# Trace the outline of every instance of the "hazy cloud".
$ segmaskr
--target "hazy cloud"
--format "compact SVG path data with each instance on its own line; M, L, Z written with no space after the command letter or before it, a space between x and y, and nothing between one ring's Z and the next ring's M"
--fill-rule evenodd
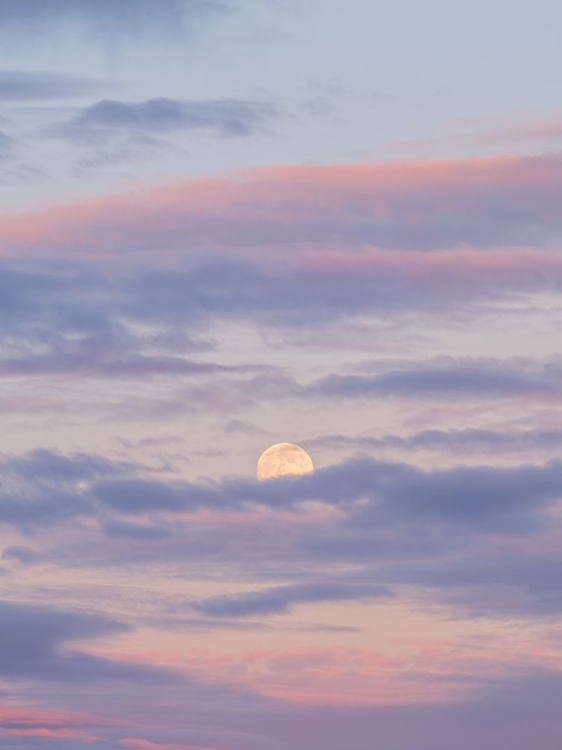
M159 0L157 4L150 0L121 0L117 3L112 0L33 0L4 0L0 5L0 28L19 27L24 30L36 31L47 25L51 26L65 22L77 24L88 30L103 34L106 40L120 36L151 35L164 32L168 33L189 28L190 24L202 18L225 10L228 4L219 0Z
M504 359L451 359L422 363L414 367L393 370L373 375L329 375L310 387L308 394L342 398L366 398L392 395L396 396L445 398L472 397L498 398L520 396L554 396L562 392L562 364L558 358L543 363L523 358Z
M112 100L103 100L86 108L67 122L52 129L53 134L74 139L80 142L107 142L108 138L123 134L134 134L157 135L183 131L200 130L214 132L223 137L246 136L262 130L276 113L271 105L255 101L236 100L182 101L163 98L156 98L143 102L134 103Z
M562 448L562 430L557 428L542 428L523 430L502 430L477 428L443 430L429 429L410 435L403 436L388 434L380 437L339 435L325 435L303 442L308 447L324 447L336 450L346 449L357 450L444 450L453 452L462 451L522 452L529 451L548 451Z
M99 82L58 74L32 71L0 70L0 101L24 101L75 97L89 94L101 86ZM0 16L3 11L0 7Z

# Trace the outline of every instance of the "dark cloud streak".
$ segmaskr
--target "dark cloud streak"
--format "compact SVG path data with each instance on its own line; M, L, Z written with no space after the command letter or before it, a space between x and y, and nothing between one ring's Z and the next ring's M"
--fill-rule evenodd
M195 610L203 615L211 617L239 617L285 613L298 604L325 602L366 600L389 597L393 594L387 587L366 584L361 585L330 583L312 583L282 586L270 588L264 590L227 596L216 596L201 600L192 605Z
M267 124L276 115L272 105L255 101L236 100L182 101L163 98L156 98L147 101L134 103L114 100L102 100L84 109L67 122L50 129L52 134L82 143L107 143L108 139L123 134L161 135L176 132L197 130L214 132L223 137L248 136L264 130Z

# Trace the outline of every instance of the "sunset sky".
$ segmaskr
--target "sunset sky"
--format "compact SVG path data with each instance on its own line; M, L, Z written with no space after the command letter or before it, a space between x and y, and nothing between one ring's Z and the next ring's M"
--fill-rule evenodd
M558 0L93 0L0 0L0 748L25 750L560 750L562 743L562 109L560 93L562 5ZM255 467L264 449L281 442L296 443L313 457L315 473L258 481Z

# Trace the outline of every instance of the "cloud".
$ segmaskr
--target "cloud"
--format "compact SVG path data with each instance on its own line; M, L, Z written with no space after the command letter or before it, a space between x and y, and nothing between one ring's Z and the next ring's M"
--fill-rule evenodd
M562 364L557 358L543 363L520 357L503 360L493 359L449 358L423 363L410 368L405 367L373 375L330 375L314 383L308 390L309 395L343 398L369 398L393 395L412 398L427 397L440 398L479 397L499 399L525 396L554 397L562 393Z
M238 434L257 435L264 434L267 432L258 426L258 425L237 419L228 419L224 427L224 432L227 434Z
M11 155L14 142L13 139L1 131L0 132L0 159L8 159Z
M472 317L484 314L483 307L490 302L507 304L529 293L553 293L562 289L562 256L538 252L450 253L398 253L376 252L354 259L345 252L308 261L299 257L285 258L283 264L266 254L252 263L245 259L210 262L195 258L188 268L116 268L113 272L96 264L64 262L37 262L34 266L5 260L0 266L0 339L3 343L0 376L20 376L73 374L109 378L143 378L159 375L205 375L235 373L235 369L195 360L193 354L213 346L210 336L214 326L227 320L249 323L261 331L273 330L322 332L329 325L342 325L358 316L400 320L412 310L433 316L462 307ZM488 364L476 360L456 363L445 361L375 376L336 376L316 384L316 391L348 393L442 389L443 393L464 388L497 393L501 390L548 390L548 368L556 375L556 361L543 367L522 363Z
M53 128L51 133L63 137L68 137L79 142L107 142L108 138L126 134L158 135L184 131L199 130L213 132L223 137L246 136L261 131L276 113L271 105L255 101L236 100L182 101L163 98L157 98L136 103L113 100L102 100L84 109L67 122Z
M5 495L0 519L5 523L48 523L78 514L94 515L100 507L125 515L141 515L148 512L183 513L202 509L240 512L256 505L274 509L296 509L304 502L319 501L339 507L349 515L352 525L384 525L400 519L458 524L465 528L496 527L509 531L532 530L539 512L558 499L562 485L562 463L555 461L543 464L506 467L476 466L424 471L408 464L356 459L317 470L312 476L280 478L263 483L256 480L226 479L221 482L162 481L129 475L134 467L106 462L95 457L61 457L45 450L39 457L5 459L2 468L8 489L10 474L17 475L20 489ZM30 491L21 491L21 480L28 481Z
M161 0L156 4L150 0L119 0L118 4L111 0L26 0L22 3L18 0L3 0L0 6L0 30L8 31L14 28L38 32L46 26L57 26L62 23L78 24L85 31L93 31L107 40L125 36L132 38L138 35L148 36L160 33L175 33L188 29L201 19L226 10L227 4L221 0Z
M91 732L86 730L71 729L29 728L21 729L8 729L0 730L0 737L12 738L12 742L17 742L18 738L25 742L37 740L42 741L55 741L60 740L67 741L72 740L89 744L97 742L101 739Z
M372 599L391 596L392 592L386 587L366 584L358 585L331 583L316 583L314 584L300 584L274 587L258 591L254 591L241 594L209 597L193 604L195 610L208 617L243 617L248 616L287 613L295 604Z
M176 479L164 481L144 476L141 467L98 463L94 457L63 457L46 452L40 460L22 457L5 458L0 470L4 493L0 501L0 522L36 536L33 549L15 543L4 550L3 559L31 564L37 561L66 568L144 565L152 563L211 567L228 565L232 573L256 581L292 581L236 593L179 600L152 617L165 623L187 612L191 619L184 626L209 629L214 621L286 613L302 603L366 601L388 596L407 585L431 602L473 616L547 617L560 611L557 507L562 497L562 465L558 460L542 464L501 467L473 466L423 470L410 464L358 459L320 469L313 475L260 482L240 479L188 482Z
M375 461L357 460L324 470L320 481L327 484L323 496L343 503L351 497L370 497L374 502L356 512L356 523L363 525L402 515L411 519L430 520L492 529L496 527L505 530L532 530L535 513L543 504L557 500L562 486L562 464L556 461L540 466L525 465L506 468L498 468L489 466L463 467L425 472L403 464L385 464Z
M562 595L559 584L562 567L562 562L549 551L541 550L537 548L533 553L522 551L518 553L507 551L500 556L491 552L478 559L465 558L451 561L449 565L422 564L417 571L409 570L406 575L409 583L434 587L434 596L441 604L453 609L465 618L476 618L493 616L505 619L512 617L547 619L562 614Z
M378 152L388 152L392 153L401 152L411 154L417 152L421 154L435 153L452 148L456 150L468 146L493 146L511 150L515 146L541 146L555 149L562 141L562 120L558 119L551 120L528 122L471 133L457 133L425 138L395 141L377 149Z
M12 546L5 548L2 554L2 559L9 560L15 560L24 565L34 565L41 559L37 552L30 547L20 546Z
M68 727L79 727L77 728L111 726L115 723L90 714L74 712L52 710L28 709L10 707L0 710L0 727L7 729L27 729L31 730L45 728L58 729Z
M0 101L24 101L75 97L89 94L99 87L100 83L85 79L76 78L59 74L30 71L0 70Z
M76 348L82 351L64 353L55 351L46 355L32 356L10 359L0 359L0 377L60 375L78 374L82 377L133 378L137 379L158 375L169 375L196 376L225 373L244 373L258 368L239 366L228 366L187 360L181 357L164 357L136 355L132 354L127 357L116 358L103 356L99 357L87 345L92 341L80 343L87 344Z
M102 739L93 734L92 729L113 727L116 723L90 714L66 711L31 709L24 709L10 706L0 712L0 738L11 738L10 742L12 746L20 746L17 739L26 744L21 746L29 747L28 743L37 741L43 747L47 741L68 740L89 744ZM80 744L74 747L84 747Z
M174 488L160 481L141 479L124 479L116 481L108 480L97 483L94 489L95 496L106 506L121 513L139 514L148 511L158 510L162 512L179 512L189 508L189 501L180 488Z
M104 616L60 610L53 608L2 601L0 605L0 674L4 678L54 680L62 680L66 682L89 682L93 680L142 681L170 682L178 678L172 672L150 666L117 661L65 649L66 643L133 631L131 627Z
M198 336L198 329L211 323L204 311L198 312L196 303L188 303L183 315L180 309L176 321L170 320L155 307L154 315L135 310L138 298L137 281L126 278L109 280L91 268L73 268L62 266L29 273L5 267L0 280L0 311L2 318L0 341L4 342L3 355L0 359L0 377L23 377L76 375L82 377L121 378L148 378L159 375L164 376L246 375L268 371L268 367L237 365L223 365L194 359L193 354L213 347L213 342ZM135 323L144 325L140 331ZM163 299L162 306L170 305Z
M402 436L390 434L381 437L336 435L324 435L304 442L305 447L324 447L336 450L344 449L365 450L440 450L454 453L470 451L477 452L483 451L502 452L528 452L556 450L562 448L562 430L555 428L542 428L510 431L478 428L439 430L432 429L424 430L412 435Z
M263 732L265 744L268 738L273 738L298 750L309 749L312 736L315 748L325 750L339 750L344 747L356 750L370 750L373 746L373 737L386 750L472 750L477 747L481 750L495 750L500 746L518 750L527 750L536 740L537 736L541 736L541 750L557 750L559 741L558 703L562 693L562 680L559 672L540 670L535 673L517 678L511 677L499 678L479 690L475 695L463 700L437 703L415 704L409 706L349 707L335 705L281 712L265 711L253 720L247 715L241 725Z
M155 743L144 739L136 738L126 738L119 741L119 745L130 750L218 750L218 748L213 748L207 745L205 747L198 745L179 743Z
M346 274L357 252L369 248L418 251L479 248L555 248L562 240L562 221L558 207L562 199L562 156L555 153L537 156L425 162L370 163L351 165L304 166L251 169L222 177L194 179L158 187L139 189L132 193L95 199L85 203L47 209L38 215L4 216L0 238L7 249L25 248L38 254L77 254L94 250L115 254L160 252L163 246L171 253L227 248L263 253L264 248L308 249L308 257L314 248L329 250L345 247L347 262L336 259L340 272ZM529 284L550 283L542 255L532 252L537 264L530 272ZM473 266L482 268L494 261L472 257ZM510 257L516 269L522 258L516 254ZM329 272L335 260L323 257ZM369 255L358 264L368 267ZM314 271L321 277L321 266ZM550 263L560 263L556 256Z
M58 485L81 481L91 480L98 476L117 475L132 466L125 463L119 464L100 456L79 453L69 456L43 449L37 449L26 455L12 457L6 460L11 470L27 480L56 482Z
M97 476L109 477L121 473L127 465L113 463L101 457L84 455L64 456L55 452L39 450L22 457L5 458L0 467L3 478L3 486L0 495L0 523L11 523L30 528L44 524L51 525L72 517L90 516L93 510L92 501L79 489L82 484L90 482ZM28 486L28 492L21 494L22 482Z
M537 144L560 144L562 141L562 119L554 119L545 121L532 122L501 128L490 132L477 134L471 137L473 141L491 145L506 144L510 145L526 143Z
M156 540L168 537L170 535L168 530L164 528L160 528L155 525L138 524L119 519L108 519L103 522L101 527L104 534L107 538L146 540Z

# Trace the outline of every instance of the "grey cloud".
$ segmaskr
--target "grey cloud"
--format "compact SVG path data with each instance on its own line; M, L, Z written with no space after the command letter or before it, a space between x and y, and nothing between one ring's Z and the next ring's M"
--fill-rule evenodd
M85 339L74 347L75 351L57 351L44 355L0 359L0 377L60 375L79 374L83 377L118 378L144 378L159 375L170 375L195 376L225 373L242 373L261 368L239 366L226 366L213 363L199 362L171 356L149 356L132 353L124 358L108 351L109 356L98 349L96 358L95 343L92 339Z
M251 480L226 479L221 482L158 481L137 475L138 468L94 471L78 456L76 469L39 470L25 472L26 459L15 460L18 481L12 493L0 498L0 521L40 534L42 528L87 515L100 523L79 531L78 541L66 539L64 526L60 528L60 544L50 549L39 535L37 547L40 560L64 566L97 567L169 562L212 571L217 564L229 564L238 575L255 580L290 579L292 583L231 595L224 595L186 601L184 608L205 618L234 618L283 613L305 602L358 600L390 595L389 589L403 585L421 587L430 600L473 615L502 616L515 613L538 618L558 613L562 606L558 588L560 562L537 554L499 555L489 547L489 539L502 538L524 547L536 532L545 533L553 524L551 512L562 495L562 463L554 461L546 464L505 467L475 466L423 471L411 465L361 459L319 469L314 475L258 482ZM339 510L338 515L311 525L294 523L281 535L266 526L242 531L221 518L221 513L243 512L258 506L296 511L309 501L328 503ZM173 513L188 514L202 508L216 511L205 524L190 524L189 517L173 520ZM34 552L14 546L4 551L6 561L33 562ZM337 566L353 564L350 574L327 574L325 565ZM10 459L5 460L0 472L4 485L10 486ZM54 467L61 457L53 456ZM48 465L48 453L41 460Z
M54 25L66 21L82 25L87 30L92 30L108 39L112 39L120 35L132 36L140 34L148 36L158 33L175 33L189 29L191 24L201 19L227 9L228 3L221 0L158 0L158 4L150 0L103 0L2 0L0 7L0 28L7 30L15 26L28 31L41 29L44 25Z
M532 530L536 511L546 504L557 499L562 488L562 462L552 462L542 466L523 465L511 468L479 467L462 467L424 472L400 465L382 465L370 462L359 462L355 467L360 476L365 472L359 483L372 481L370 495L380 496L387 514L404 513L412 519L431 519L508 530ZM375 523L380 511L377 506L357 513L358 523L364 523L370 519Z
M185 270L163 271L154 268L127 280L117 291L119 296L116 300L121 312L139 320L150 320L168 324L182 320L194 327L225 317L260 322L261 327L314 328L359 314L382 315L401 314L406 310L441 312L451 307L451 281L446 292L441 289L438 275L414 282L407 271L392 273L390 279L386 271L363 272L359 270L347 275L336 269L318 274L309 272L298 263L280 266L272 259L265 258L262 262L249 263L245 261L210 263ZM507 287L483 285L480 280L457 287L454 305L474 306L483 300L501 299L512 293L523 291L517 279L506 280ZM523 286L529 281L521 279Z
M179 355L211 348L211 344L188 333L182 323L189 322L190 312L183 316L179 310L176 321L164 324L156 318L152 321L159 328L152 333L135 334L130 328L129 320L148 321L147 316L134 315L130 301L137 294L117 285L102 278L91 269L86 271L64 264L55 269L34 272L5 268L0 276L0 340L4 339L3 355L0 359L0 374L29 376L49 374L58 375L76 373L98 377L149 377L155 375L195 375L259 370L264 368L232 367L197 361ZM192 328L198 328L194 319Z
M4 601L0 605L0 674L5 678L19 678L74 681L108 680L163 679L167 676L165 671L133 664L122 663L67 650L62 647L71 642L127 632L133 629L103 616Z
M7 459L10 470L29 480L48 480L59 484L84 480L90 480L99 476L115 475L132 468L132 465L124 463L116 463L100 456L87 454L74 454L69 456L43 449L38 449L22 457L16 456Z
M463 396L496 398L529 395L555 396L562 392L562 365L559 359L542 362L521 358L503 359L456 359L424 363L372 375L330 375L318 381L308 389L309 394L331 397L367 398L392 395L410 397L433 397L442 398Z
M28 479L32 493L5 495L1 508L3 522L42 521L64 518L74 514L95 514L99 506L121 514L143 514L147 512L182 512L205 508L243 510L254 504L276 508L296 508L303 502L321 500L346 510L349 525L387 524L407 519L427 523L441 522L477 528L503 529L509 532L532 529L540 517L540 511L557 499L562 488L562 463L554 461L541 465L523 465L505 468L486 466L461 467L442 470L423 471L407 464L383 462L366 459L354 460L322 469L309 476L283 478L266 482L236 479L205 483L165 482L131 476L133 468L122 465L105 467L82 457L63 459L46 451L36 469L37 460L30 462ZM26 459L4 460L3 472L17 472L22 477ZM59 486L50 482L41 485L41 476L55 477L58 470L62 481ZM81 486L80 481L87 480L88 487Z
M71 120L53 129L54 134L87 142L93 140L106 139L112 135L123 133L163 134L181 131L198 130L207 130L225 137L234 136L246 136L263 129L276 113L272 106L262 102L238 100L181 101L163 98L156 98L143 102L134 103L112 100L104 100L84 109Z
M387 587L367 584L361 585L334 583L311 583L281 586L240 594L211 597L192 604L193 609L205 616L214 617L239 617L285 613L289 611L294 605L319 602L345 601L388 597L393 594Z
M145 525L132 523L121 519L109 519L102 524L103 533L110 538L156 540L168 537L169 533L166 529L153 525Z
M151 480L135 479L123 479L121 480L109 480L97 483L94 488L94 492L97 498L108 507L120 512L137 514L149 511L178 512L189 508L188 501L181 491L161 482Z
M95 138L101 142L83 156L77 160L76 175L85 176L89 170L107 167L115 168L116 165L139 161L151 160L166 153L176 154L182 150L166 139L145 134L139 132L113 139L109 136L103 139ZM83 136L88 139L88 134L86 131L77 137Z
M2 314L3 328L12 321L23 327L35 322L43 313L47 304L51 307L51 324L55 315L59 321L65 310L72 308L76 326L83 321L90 324L101 319L105 319L100 310L93 309L89 306L79 305L74 309L79 297L92 292L97 287L95 273L84 274L72 267L63 268L59 265L43 270L39 267L35 270L13 266L5 261L0 264L0 310ZM59 306L54 302L62 296L65 301ZM106 286L106 295L109 290Z
M24 101L74 97L90 94L102 84L98 82L59 74L30 71L0 70L0 101ZM2 12L0 7L0 17Z
M51 490L39 493L37 497L23 497L14 493L0 492L0 523L13 524L27 530L40 526L48 526L73 518L92 515L93 509L91 502L84 498L68 492Z
M347 277L335 271L311 276L298 267L268 268L268 264L226 263L165 271L153 268L109 274L91 266L66 262L36 263L32 271L28 264L0 263L0 339L5 341L0 367L6 374L78 373L106 377L146 377L152 374L193 374L214 369L211 363L198 363L179 355L209 348L213 343L203 337L221 320L259 321L260 329L316 331L359 314L377 316L402 315L406 311L441 312L451 306L450 290L442 297L439 284L431 277L416 285L407 276L388 279L358 272ZM556 361L534 364L529 360L470 360L464 359L405 365L377 375L331 376L308 388L307 395L361 395L422 393L443 395L462 392L491 394L556 391L559 365ZM457 308L461 300L476 315L483 294L490 299L505 293L495 288L483 291L477 281L469 294L466 288L454 302ZM139 334L133 326L138 323L150 325L151 333Z
M0 131L0 159L6 159L11 156L12 151L14 143L13 139L6 134Z
M304 446L329 448L333 449L376 450L396 449L401 450L419 450L434 449L450 451L486 451L503 452L548 451L562 448L562 429L552 428L543 428L507 431L475 428L466 429L426 430L408 436L384 435L380 437L336 435L326 435L302 442Z
M0 464L0 473L2 477L2 492L0 492L0 523L14 524L25 529L32 529L44 525L48 526L74 518L92 515L95 507L90 497L80 487L98 477L110 477L132 469L131 465L114 463L100 457L77 454L73 456L66 456L46 450L37 450L25 456L4 457Z
M519 280L505 280L507 287L491 286L480 278L471 283L464 280L458 285L448 279L446 291L441 285L440 274L433 274L414 281L406 267L396 271L358 269L349 273L341 272L338 267L320 273L301 266L298 262L280 265L269 256L252 263L245 261L212 263L173 273L156 270L139 276L129 285L125 309L132 317L171 322L180 318L194 325L225 316L259 323L261 328L317 329L331 322L338 322L359 314L367 314L377 317L400 316L406 311L413 310L430 313L442 312L454 305L457 310L461 304L478 314L478 304L485 300L503 299L522 290ZM526 286L530 280L521 278L521 283ZM450 297L454 286L455 298Z
M447 565L420 564L416 570L408 569L390 576L395 584L406 581L410 584L434 587L433 595L439 603L453 608L470 618L492 616L501 617L525 617L546 618L562 614L562 593L560 587L560 578L562 574L562 560L538 550L533 554L515 554L507 552L502 555L482 554L478 560L468 557L452 561Z
M29 547L21 546L11 546L6 548L5 548L2 554L2 559L9 560L14 560L24 565L33 565L40 561L41 557L36 551Z

